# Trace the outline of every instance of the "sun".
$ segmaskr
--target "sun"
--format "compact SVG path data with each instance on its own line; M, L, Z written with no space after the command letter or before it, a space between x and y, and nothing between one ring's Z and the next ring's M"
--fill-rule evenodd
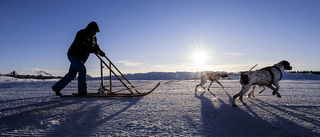
M208 54L206 52L202 51L198 51L192 54L194 55L192 56L193 60L196 65L205 65L203 64L207 61L208 57Z

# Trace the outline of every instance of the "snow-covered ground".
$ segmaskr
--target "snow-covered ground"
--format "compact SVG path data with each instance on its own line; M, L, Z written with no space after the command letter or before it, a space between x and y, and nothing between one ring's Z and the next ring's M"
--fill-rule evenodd
M176 82L162 85L152 93L144 97L138 98L62 98L55 96L50 87L57 81L53 80L21 80L0 76L0 130L1 136L229 136L282 136L320 136L320 80L284 80L280 82L280 92L282 96L280 99L271 95L272 91L268 89L261 94L258 93L260 89L256 87L255 98L249 98L245 97L243 100L249 104L245 106L241 105L238 99L236 103L240 106L235 108L231 106L232 96L239 92L240 86L237 80L220 80L225 89L214 83L210 92L200 88L196 93L194 89L200 80L195 80ZM63 90L62 94L70 94L77 91L77 81L73 81ZM99 81L88 81L88 92L96 92L100 85ZM131 81L137 85L155 83L159 81Z

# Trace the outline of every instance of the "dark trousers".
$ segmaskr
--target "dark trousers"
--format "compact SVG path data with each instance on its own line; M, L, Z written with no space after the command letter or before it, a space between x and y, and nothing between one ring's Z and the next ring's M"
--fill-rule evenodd
M77 57L70 55L68 55L68 58L71 64L69 70L67 74L55 84L52 88L55 91L59 91L59 92L69 83L76 77L76 76L78 72L78 93L87 92L86 75L86 68L83 62Z

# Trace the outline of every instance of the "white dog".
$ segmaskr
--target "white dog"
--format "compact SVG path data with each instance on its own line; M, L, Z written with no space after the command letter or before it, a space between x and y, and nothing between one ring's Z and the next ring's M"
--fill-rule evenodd
M224 78L228 77L228 74L211 73L210 73L206 74L205 74L198 78L202 79L199 81L201 81L200 84L197 85L195 89L196 92L199 85L200 86L204 88L205 90L205 87L203 86L207 81L208 80L212 81L211 82L209 86L208 87L209 92L210 90L209 91L210 87L214 81L217 83L224 89L223 85L218 81L220 78Z
M239 97L239 99L243 105L246 105L246 103L244 103L242 99L244 94L249 90L252 85L266 86L271 89L273 90L273 95L277 94L277 97L281 98L281 96L278 92L279 88L280 88L279 83L282 77L282 71L286 70L290 70L293 68L289 65L291 64L287 61L282 61L278 63L271 67L267 67L259 70L247 72L248 73L242 73L240 77L240 83L242 87L240 92L237 94L233 96L233 101L232 106L234 107L238 106L235 103L235 99ZM275 88L271 85L273 85L277 88Z

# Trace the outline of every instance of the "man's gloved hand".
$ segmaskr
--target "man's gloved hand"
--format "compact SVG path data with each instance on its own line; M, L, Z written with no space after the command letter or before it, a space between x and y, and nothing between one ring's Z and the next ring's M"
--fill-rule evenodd
M102 50L101 52L99 52L100 57L101 56L105 56L105 54Z

